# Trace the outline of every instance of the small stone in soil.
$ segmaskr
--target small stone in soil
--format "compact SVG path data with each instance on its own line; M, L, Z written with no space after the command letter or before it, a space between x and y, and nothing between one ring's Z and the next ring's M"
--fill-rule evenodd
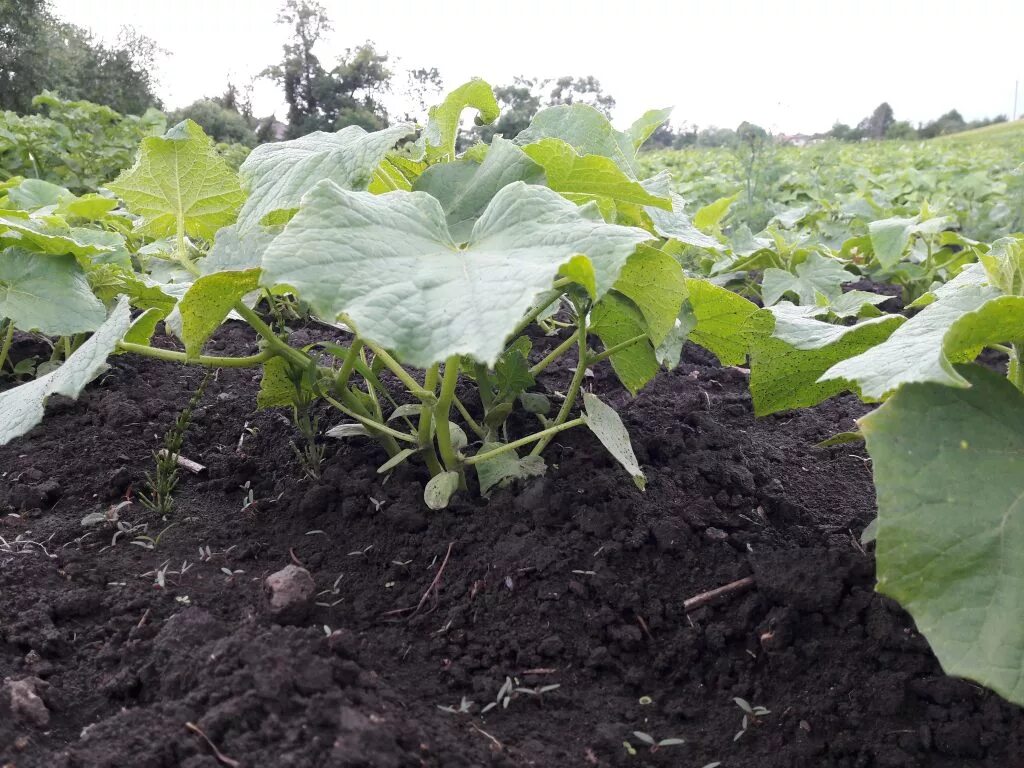
M308 616L314 601L316 586L308 571L295 565L289 565L266 578L265 585L268 612L272 620L280 624L298 624Z
M50 713L38 692L46 688L48 684L36 677L28 677L18 680L5 678L2 690L9 699L10 708L15 719L42 728L46 727L50 720Z

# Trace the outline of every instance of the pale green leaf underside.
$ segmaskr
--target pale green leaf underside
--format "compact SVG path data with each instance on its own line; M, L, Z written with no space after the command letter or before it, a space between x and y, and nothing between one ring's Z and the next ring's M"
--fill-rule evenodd
M585 420L587 425L609 452L631 476L638 487L643 490L646 484L646 479L638 463L630 442L629 435L617 412L590 393L584 393L583 400L586 413Z
M16 327L26 331L35 330L48 335L61 336L94 331L106 320L106 309L90 288L84 272L73 256L58 256L34 253L14 248L0 252L0 316L12 319Z
M124 248L124 240L119 234L108 231L69 226L62 217L52 215L44 216L7 213L0 213L0 240L5 245L23 246L27 249L55 255L71 254L82 257L91 257L115 252Z
M168 131L165 136L144 138L136 163L107 186L124 200L129 210L143 218L140 231L154 237L172 236L179 232L212 240L217 230L233 221L244 198L237 176L215 150L211 141L193 121L187 120Z
M609 290L635 246L650 238L648 232L589 219L579 208L547 188L516 182L501 189L479 219L465 248L457 247L448 231L440 202L425 193L394 192L378 196L347 191L327 180L305 196L302 208L264 255L264 285L291 285L322 317L333 320L344 314L361 335L394 351L410 365L425 367L458 353L492 365L501 352L505 340L542 291L549 288L560 267L578 253L586 254L594 265L598 295Z
M1024 546L1024 396L1003 378L978 366L965 366L958 372L971 387L964 389L932 384L909 384L860 422L872 457L879 510L876 553L879 591L899 601L911 614L947 673L973 679L1018 704L1024 704L1024 560L1019 555Z
M40 422L44 415L46 400L52 395L57 394L76 399L86 385L103 369L107 359L131 324L128 299L121 299L102 326L68 358L66 362L54 371L34 380L0 393L0 445L4 445L27 432Z

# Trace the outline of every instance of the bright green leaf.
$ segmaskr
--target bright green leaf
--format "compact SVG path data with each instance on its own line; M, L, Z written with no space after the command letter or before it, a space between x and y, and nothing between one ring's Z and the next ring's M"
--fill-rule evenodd
M181 317L181 338L190 357L198 356L207 340L221 325L232 310L232 306L244 296L258 287L260 274L258 269L241 272L219 272L198 278L187 291L178 305Z
M461 115L465 109L472 108L478 111L477 124L482 125L491 123L500 115L500 109L490 85L482 79L474 78L448 94L443 102L429 110L426 130L427 156L430 162L446 159L451 160L455 158L455 146Z
M758 308L755 304L733 292L704 280L693 278L687 280L689 302L697 322L690 336L691 340L715 354L723 365L740 365L745 363L749 341L746 329L747 320Z
M496 360L507 337L541 292L550 287L561 266L581 252L594 263L598 295L609 289L636 245L650 237L645 231L590 220L574 205L547 188L516 182L503 188L488 205L464 248L459 248L450 237L439 201L424 193L394 193L379 195L349 192L326 180L307 195L303 207L264 255L264 285L290 285L324 318L333 320L344 314L361 335L398 353L405 362L422 368L453 355L467 355L490 365Z
M793 273L770 266L764 273L762 287L762 296L766 307L775 304L787 293L795 294L802 305L816 305L818 294L830 299L838 299L842 293L842 284L854 281L858 278L846 270L838 260L811 253L804 261L796 265Z
M534 117L529 126L515 138L516 144L527 145L548 138L556 138L570 144L579 155L598 155L611 158L632 180L637 178L636 151L631 134L616 130L602 113L589 105L581 104L555 106L540 110Z
M674 327L682 305L688 294L685 275L677 261L662 251L647 245L641 245L627 261L614 286L615 290L632 300L643 315L651 341L655 346L660 345Z
M609 293L592 308L590 330L599 336L606 349L648 333L643 316L631 302L613 291ZM610 360L615 373L623 385L634 395L658 373L659 367L653 346L648 339L642 339L611 355Z

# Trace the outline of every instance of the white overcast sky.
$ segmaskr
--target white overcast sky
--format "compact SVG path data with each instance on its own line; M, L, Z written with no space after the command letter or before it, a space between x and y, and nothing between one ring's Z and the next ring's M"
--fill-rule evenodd
M744 119L784 133L826 131L835 120L854 124L884 99L892 105L897 118L919 122L956 107L968 119L1012 112L1015 80L1024 80L1024 56L1019 38L1024 27L1024 0L859 0L853 1L653 0L637 3L597 0L434 0L428 3L399 0L323 0L336 29L316 51L326 65L345 49L369 39L410 67L437 67L450 87L477 75L494 84L508 82L517 74L542 77L593 74L617 100L616 122L624 126L648 108L675 105L673 122L734 127ZM159 94L169 109L221 91L229 78L242 85L267 65L279 60L287 29L274 23L280 0L52 0L57 14L112 41L123 24L131 24L171 53L159 64ZM285 113L280 92L265 80L252 91L256 114ZM1024 112L1024 82L1016 111Z

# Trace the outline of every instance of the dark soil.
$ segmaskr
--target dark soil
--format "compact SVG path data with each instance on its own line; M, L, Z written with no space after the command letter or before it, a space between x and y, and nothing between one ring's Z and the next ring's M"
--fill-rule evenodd
M873 591L873 559L856 541L875 510L869 463L857 444L817 450L815 442L850 428L865 408L848 396L799 413L754 420L743 370L721 367L700 349L688 348L683 364L632 400L601 370L589 385L622 413L650 484L641 494L588 432L567 432L548 448L549 475L524 486L496 491L488 501L463 496L441 513L424 509L421 471L405 466L387 478L374 472L386 455L363 439L329 445L322 484L302 480L290 444L295 434L283 412L254 412L256 371L221 371L198 408L182 454L209 467L204 474L183 476L172 527L135 503L119 512L122 533L111 523L82 527L84 515L106 511L141 487L162 435L195 389L203 372L120 356L77 403L53 401L45 424L0 451L0 678L29 679L51 718L46 726L13 714L9 692L0 697L0 765L18 768L166 768L364 766L702 766L719 761L724 768L1024 766L1022 712L975 685L945 677L906 613ZM262 581L291 562L310 570L319 592L312 614L298 625L282 626L268 618ZM683 600L751 574L755 588L686 615ZM256 351L248 331L231 327L213 345L236 355ZM522 689L561 686L543 694L524 692L481 716L508 676ZM770 709L738 738L743 714L733 697ZM687 742L650 751L633 731ZM474 702L469 715L442 711L464 699ZM564 365L545 380L553 389L564 384ZM439 589L414 609L436 577Z

